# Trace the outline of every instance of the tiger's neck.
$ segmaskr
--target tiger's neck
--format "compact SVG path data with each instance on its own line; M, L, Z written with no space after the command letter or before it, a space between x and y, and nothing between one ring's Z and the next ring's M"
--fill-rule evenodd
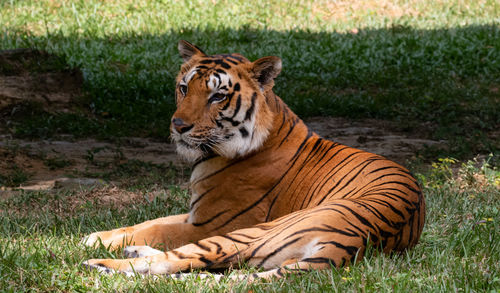
M304 148L311 137L316 136L286 105L282 100L271 92L267 97L271 120L268 135L261 147L243 157L239 157L231 159L215 155L204 159L195 164L190 180L192 194L190 218L193 222L206 220L202 214L203 206L209 207L211 203L218 202L224 206L254 207L251 212L247 213L241 225L243 227L249 223L257 223L265 221L269 213L267 212L273 205L273 197L269 192L278 182L282 181L294 164L294 160L298 159L300 155L300 150Z
M283 100L276 95L270 90L266 95L267 103L273 115L273 122L269 132L269 135L267 139L264 143L261 151L270 148L275 148L280 153L279 148L283 147L298 148L305 140L313 135L315 135L295 113L285 104Z

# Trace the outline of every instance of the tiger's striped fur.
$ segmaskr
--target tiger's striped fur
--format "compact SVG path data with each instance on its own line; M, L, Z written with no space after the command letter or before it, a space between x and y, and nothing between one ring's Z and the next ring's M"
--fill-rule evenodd
M416 245L424 225L425 201L417 182L405 168L383 157L326 140L310 130L272 90L274 79L281 71L281 60L276 57L265 57L253 62L238 54L208 56L195 46L184 41L179 41L179 50L185 62L178 76L176 93L177 109L172 118L171 132L180 155L194 163L191 181L192 196L189 213L150 221L130 227L92 234L84 241L88 246L100 241L115 248L125 243L161 246L165 253L146 247L125 247L125 255L132 258L119 260L103 259L88 260L84 265L121 271L160 274L172 274L198 268L226 268L243 262L269 270L251 277L281 276L290 271L316 269L345 265L362 256L368 243L382 248L384 252L401 251Z

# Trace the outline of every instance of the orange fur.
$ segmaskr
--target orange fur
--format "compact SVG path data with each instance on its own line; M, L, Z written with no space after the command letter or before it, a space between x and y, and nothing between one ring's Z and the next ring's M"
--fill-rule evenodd
M191 179L192 200L189 214L175 216L149 221L135 226L91 234L84 243L94 245L99 238L104 244L117 248L124 244L164 246L165 253L120 260L93 259L84 263L91 267L103 267L119 271L134 271L144 273L171 274L196 268L223 268L237 265L242 261L269 270L249 278L268 278L299 270L324 268L344 265L362 256L368 243L383 248L384 252L399 251L412 247L417 243L423 227L425 215L425 202L417 182L405 168L383 157L348 147L323 139L309 129L272 91L274 80L281 70L281 61L276 57L264 57L252 63L239 54L209 56L191 44L181 41L178 46L185 62L176 80L178 85L176 92L177 110L173 116L171 132L180 154L195 163Z

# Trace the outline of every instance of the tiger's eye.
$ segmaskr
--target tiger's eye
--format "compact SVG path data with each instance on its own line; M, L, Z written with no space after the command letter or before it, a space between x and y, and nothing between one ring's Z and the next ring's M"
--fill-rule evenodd
M209 102L210 103L220 102L226 99L226 94L220 93L216 93L214 94L210 97Z
M187 86L182 84L183 85L179 85L179 89L182 94L183 95L185 96L187 94L188 88Z

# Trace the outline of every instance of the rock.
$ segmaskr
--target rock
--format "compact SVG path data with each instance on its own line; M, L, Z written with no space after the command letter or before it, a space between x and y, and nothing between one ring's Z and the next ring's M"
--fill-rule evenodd
M100 187L108 185L105 181L101 179L89 178L60 178L54 181L54 188L59 189L73 189L71 190L78 189L94 187Z

